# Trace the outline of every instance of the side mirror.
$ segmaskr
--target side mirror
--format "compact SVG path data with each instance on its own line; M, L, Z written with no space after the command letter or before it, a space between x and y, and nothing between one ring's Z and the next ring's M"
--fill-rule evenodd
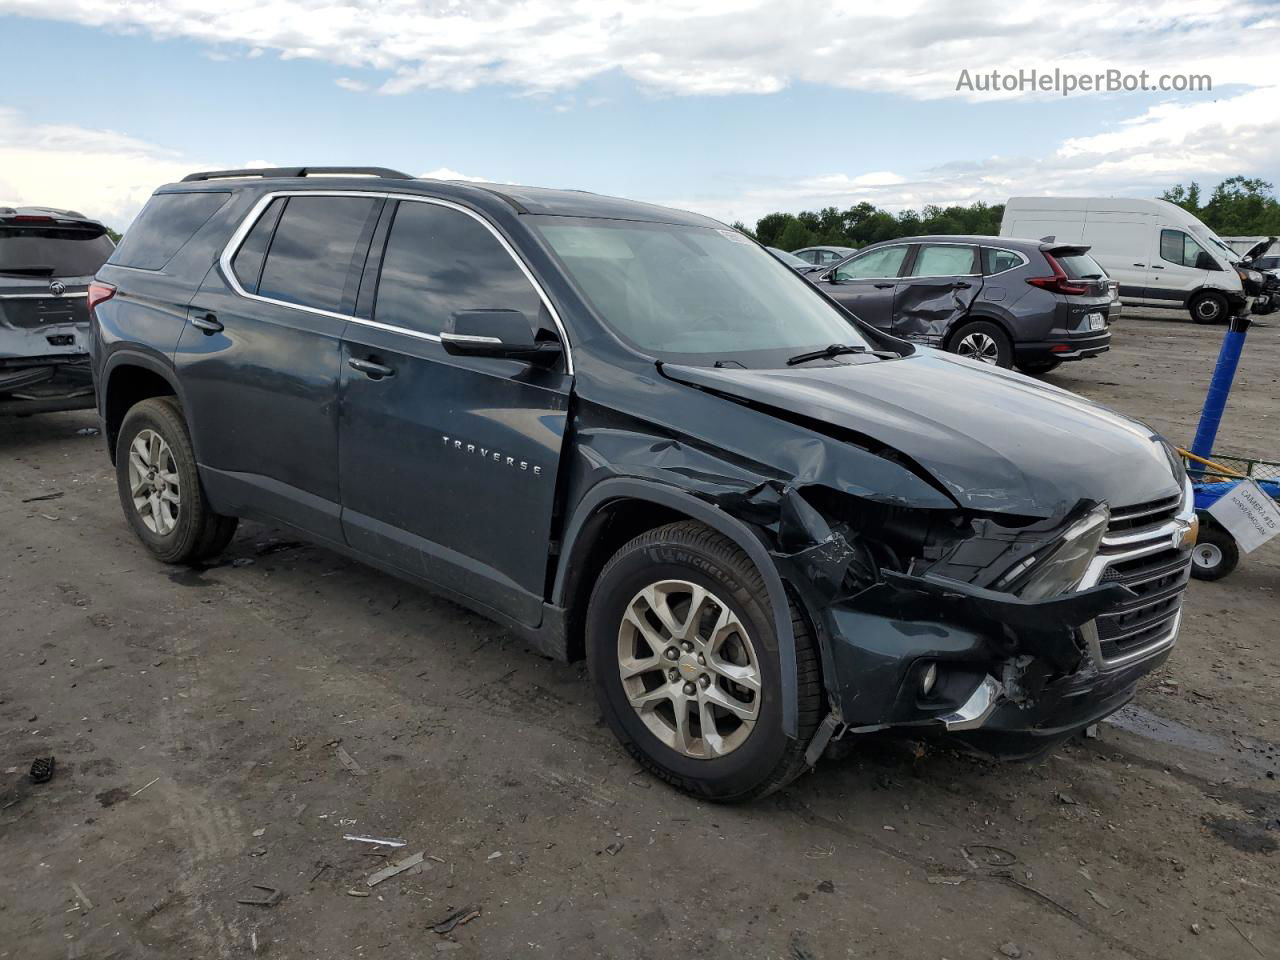
M1206 270L1212 271L1221 269L1217 262L1212 255L1202 250L1197 256L1195 263L1195 269Z
M550 338L521 311L502 309L488 310L467 310L453 313L446 328L440 333L440 340L446 352L456 356L477 356L506 358L541 364L550 363L560 356L563 349L559 341Z

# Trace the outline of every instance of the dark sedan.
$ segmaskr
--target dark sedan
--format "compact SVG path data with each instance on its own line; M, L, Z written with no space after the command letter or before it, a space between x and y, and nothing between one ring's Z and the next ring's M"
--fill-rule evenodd
M866 322L902 338L938 347L973 359L1030 374L1045 374L1064 361L1091 358L1109 350L1111 317L1116 310L1107 273L1089 255L1087 246L1046 241L974 236L934 236L897 239L868 246L825 271L808 275L824 292Z

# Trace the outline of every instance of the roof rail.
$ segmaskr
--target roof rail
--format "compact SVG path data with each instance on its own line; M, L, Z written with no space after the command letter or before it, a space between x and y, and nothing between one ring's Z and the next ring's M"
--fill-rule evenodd
M235 169L197 172L184 177L181 182L205 181L217 179L245 177L276 178L300 178L312 175L338 174L365 175L381 178L405 180L414 178L405 173L381 167L341 166L313 166L309 167Z

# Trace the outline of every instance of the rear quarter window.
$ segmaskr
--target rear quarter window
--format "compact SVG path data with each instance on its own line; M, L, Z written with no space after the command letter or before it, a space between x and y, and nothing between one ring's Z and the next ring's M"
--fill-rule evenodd
M1105 270L1089 254L1061 255L1054 254L1055 258L1070 279L1095 279L1104 278L1108 276Z
M126 232L109 262L114 265L151 270L160 270L228 200L232 194L227 192L160 193L152 197Z

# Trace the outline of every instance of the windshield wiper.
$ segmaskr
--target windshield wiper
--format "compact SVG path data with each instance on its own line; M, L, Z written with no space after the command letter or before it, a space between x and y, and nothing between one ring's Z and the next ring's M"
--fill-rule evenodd
M847 354L858 354L867 352L867 348L863 346L858 346L835 343L820 350L799 354L786 360L786 365L795 365L818 359L828 359Z

